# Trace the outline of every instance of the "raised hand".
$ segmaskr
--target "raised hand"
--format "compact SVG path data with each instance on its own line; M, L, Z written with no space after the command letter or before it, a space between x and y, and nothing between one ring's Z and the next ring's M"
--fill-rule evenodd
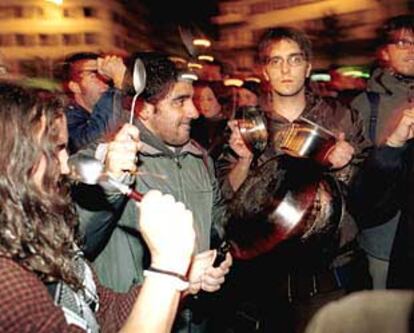
M414 138L414 130L413 126L414 122L414 108L410 108L403 111L402 117L392 134L388 137L386 141L386 145L393 147L400 147L404 145L408 140Z
M114 138L114 140L109 143L105 163L105 171L111 174L112 176L117 177L121 176L125 172L136 172L137 168L137 154L142 145L139 139L139 129L133 125L128 124L124 124L122 128L117 133Z
M186 275L194 248L195 240L195 232L193 226L193 217L192 212L187 209L183 203L175 201L174 197L170 195L162 195L160 191L152 190L145 195L140 204L140 216L138 225L144 239L151 253L151 266L160 269L176 273L182 275Z
M231 135L229 141L230 146L233 151L238 155L240 159L243 159L252 160L253 156L253 154L249 148L248 148L243 139L240 132L238 125L238 121L236 120L231 120L227 123L231 130Z
M114 84L118 89L122 89L122 84L126 70L126 66L125 66L121 57L116 56L112 55L107 56L98 58L97 61L97 67L98 73L108 78L113 80Z
M345 140L345 133L339 133L338 135L336 144L332 147L327 156L326 159L331 165L331 169L338 169L342 168L348 164L351 160L355 151L355 150L351 144Z

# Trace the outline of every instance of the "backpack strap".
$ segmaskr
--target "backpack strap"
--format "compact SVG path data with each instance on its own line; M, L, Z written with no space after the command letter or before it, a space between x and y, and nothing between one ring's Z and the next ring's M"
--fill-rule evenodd
M367 92L366 92L368 100L370 104L370 108L369 127L369 137L374 143L376 140L376 127L379 109L379 101L380 97L378 93L370 91L369 91Z

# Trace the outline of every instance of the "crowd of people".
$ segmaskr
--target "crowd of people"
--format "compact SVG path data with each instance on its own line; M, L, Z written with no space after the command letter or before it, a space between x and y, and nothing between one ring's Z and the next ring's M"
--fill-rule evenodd
M414 15L389 18L380 31L376 65L364 91L355 97L321 96L309 85L313 54L310 39L299 29L282 26L268 29L257 42L257 57L262 76L261 84L248 80L235 93L221 83L192 79L163 52L137 52L126 58L85 52L67 56L63 68L64 99L49 92L38 92L6 79L0 82L0 332L180 332L205 333L279 332L283 333L362 332L412 332L414 328L414 258L411 234L414 222L411 205L414 123ZM302 156L287 149L287 137L298 124L313 125L331 139L326 149L316 155ZM250 144L242 128L246 109L265 123L267 141L261 150ZM73 166L85 156L103 167L95 184L79 181ZM136 92L137 61L145 67L145 88ZM128 194L132 190L144 196L139 200Z

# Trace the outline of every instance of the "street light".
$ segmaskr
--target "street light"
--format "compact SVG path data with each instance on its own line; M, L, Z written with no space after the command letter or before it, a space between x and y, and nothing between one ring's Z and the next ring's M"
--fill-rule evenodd
M63 4L63 0L45 0L52 3L53 3L57 5L62 5Z
M193 45L196 46L201 46L207 48L209 48L211 46L211 42L207 39L202 38L198 38L193 40Z

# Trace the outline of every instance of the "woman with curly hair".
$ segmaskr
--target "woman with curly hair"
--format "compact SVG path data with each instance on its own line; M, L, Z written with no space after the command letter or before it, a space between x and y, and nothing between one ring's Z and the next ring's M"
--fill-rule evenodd
M176 203L171 196L163 196L158 192L149 192L141 203L140 229L151 251L153 268L142 286L137 286L126 294L117 294L101 286L76 244L76 232L77 218L71 203L67 182L62 175L69 172L66 149L67 139L66 120L61 103L55 99L41 99L31 92L12 84L0 83L0 332L7 332L124 332L168 332L172 324L182 288L183 282L177 277L184 276L188 269L194 244L194 233L191 213L180 203ZM114 173L135 168L133 161L139 147L138 130L130 125L125 125L110 144L107 156ZM159 233L160 227L168 232L168 239Z

